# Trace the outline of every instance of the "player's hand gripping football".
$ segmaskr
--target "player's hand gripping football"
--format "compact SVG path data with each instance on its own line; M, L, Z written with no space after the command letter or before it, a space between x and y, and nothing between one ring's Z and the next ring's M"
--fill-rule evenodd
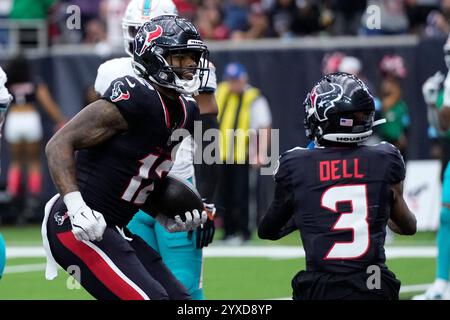
M64 195L64 203L67 205L68 213L72 226L72 231L76 239L80 241L101 241L102 237L107 225L103 216L100 212L95 211L88 207L82 198L80 192L72 192Z
M207 215L206 211L204 211L200 214L196 209L191 212L185 212L185 220L182 220L180 215L175 215L174 219L162 214L158 214L155 218L167 231L171 233L176 232L189 231L193 230L202 224L206 222L208 216Z
M205 210L207 214L207 218L206 222L197 227L196 234L196 248L201 249L208 246L213 240L215 232L215 227L214 220L216 213L216 209L215 205L211 203L207 203L207 199L203 199L204 203ZM193 233L192 231L188 233L188 238L191 239Z

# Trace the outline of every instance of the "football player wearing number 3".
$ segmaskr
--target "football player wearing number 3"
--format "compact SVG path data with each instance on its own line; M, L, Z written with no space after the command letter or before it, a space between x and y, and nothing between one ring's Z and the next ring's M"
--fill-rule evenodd
M306 255L306 271L301 271L292 279L293 300L339 300L368 300L373 299L394 300L399 298L400 282L385 264L384 245L387 225L398 234L411 235L416 232L416 219L407 206L402 195L402 184L405 177L405 166L401 155L395 147L387 143L370 146L358 145L371 135L375 108L372 96L363 82L354 76L342 72L325 76L313 88L305 100L305 126L307 137L316 141L316 149L295 148L281 155L274 177L276 184L274 200L260 223L258 231L260 238L276 240L296 230L300 231ZM370 282L373 266L380 270L379 286Z
M197 104L189 95L199 89L203 75L208 70L202 66L209 52L200 37L198 30L187 20L176 16L161 16L144 24L136 34L133 49L133 65L139 77L124 76L113 81L101 99L87 106L53 136L46 147L49 169L59 193L47 203L42 233L47 255L46 278L54 278L56 274L56 263L69 272L74 272L83 287L93 296L98 299L146 300L151 299L191 299L187 290L162 262L160 255L139 237L128 233L124 228L139 208L151 213L146 207L146 201L155 181L164 178L173 165L171 154L177 143L172 141L172 131L182 128L193 134L194 121L199 115ZM191 231L207 221L206 211L193 210L173 218L154 213L155 217L169 232ZM73 155L78 150L76 161Z

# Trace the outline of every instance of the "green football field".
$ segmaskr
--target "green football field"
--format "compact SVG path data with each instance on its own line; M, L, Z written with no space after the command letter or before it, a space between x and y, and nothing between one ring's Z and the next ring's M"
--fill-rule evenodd
M205 257L204 272L204 284L205 294L208 299L284 299L291 297L290 281L297 272L305 267L305 260L301 258L278 258L244 257ZM59 277L53 281L44 280L44 267L45 259L41 257L18 257L8 259L7 266L4 276L0 283L0 299L93 299L88 293L74 284L73 280L60 270ZM402 288L401 299L408 299L424 290L423 286L430 283L434 280L435 259L431 257L421 257L418 253L418 257L398 258L389 259L387 264L402 282ZM0 228L8 248L36 247L41 245L39 226ZM396 236L390 246L417 250L434 246L435 233L419 233L413 237ZM255 248L269 248L275 246L299 246L298 236L294 234L279 241L273 242L254 239L249 244ZM217 240L216 247L220 244Z

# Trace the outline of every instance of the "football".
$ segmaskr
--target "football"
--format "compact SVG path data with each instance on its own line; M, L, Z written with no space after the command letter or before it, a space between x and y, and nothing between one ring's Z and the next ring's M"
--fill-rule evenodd
M152 213L160 213L172 218L177 215L180 215L184 221L184 212L196 209L200 212L204 209L204 205L200 195L194 186L190 183L182 179L169 175L163 179L155 182L154 190L150 194L146 201L145 205L152 210Z

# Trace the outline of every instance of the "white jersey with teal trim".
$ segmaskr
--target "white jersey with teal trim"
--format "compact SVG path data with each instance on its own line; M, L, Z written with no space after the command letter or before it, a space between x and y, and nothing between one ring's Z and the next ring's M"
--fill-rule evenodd
M103 95L114 80L121 77L126 76L138 77L134 71L132 65L132 57L125 57L123 58L112 59L103 63L98 69L97 76L95 82L95 89L98 94ZM177 151L174 164L170 172L176 176L186 180L194 176L193 158L194 154L194 146L192 140L193 139L185 138Z
M444 82L444 92L443 103L443 107L450 107L450 71L449 71Z

